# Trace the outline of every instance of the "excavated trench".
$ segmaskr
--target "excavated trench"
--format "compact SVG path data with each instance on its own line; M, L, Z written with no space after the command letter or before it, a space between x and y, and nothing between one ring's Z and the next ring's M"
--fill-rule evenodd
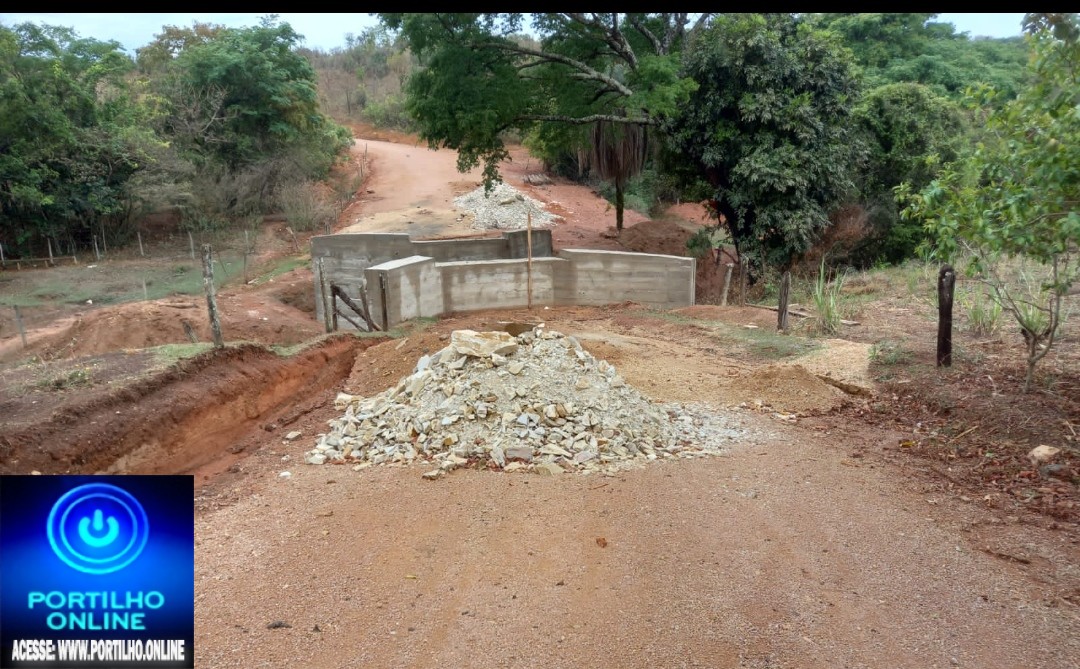
M212 351L188 360L154 376L126 386L92 403L56 412L48 423L0 437L0 473L118 473L135 474L196 473L201 480L227 468L254 446L303 416L332 402L334 390L349 376L357 353L381 340L342 335L325 341L290 357L282 357L256 344Z

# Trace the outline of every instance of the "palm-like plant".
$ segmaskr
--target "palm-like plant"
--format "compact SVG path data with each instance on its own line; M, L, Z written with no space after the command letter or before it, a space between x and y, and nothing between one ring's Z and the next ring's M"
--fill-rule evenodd
M621 123L604 120L600 120L593 125L590 134L588 161L590 167L600 178L614 182L616 193L616 229L620 232L623 228L624 196L625 186L630 178L641 172L645 164L647 147L647 132L644 125L631 123Z

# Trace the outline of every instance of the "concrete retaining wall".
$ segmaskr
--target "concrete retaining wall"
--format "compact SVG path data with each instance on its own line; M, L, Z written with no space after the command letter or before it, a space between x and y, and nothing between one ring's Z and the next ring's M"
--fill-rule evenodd
M569 261L570 270L559 274L556 286L556 303L562 305L599 305L631 301L659 308L675 308L694 304L696 259L676 256L596 250L568 250L560 251L559 257Z
M373 320L388 328L411 318L485 309L518 308L528 305L528 261L519 259L438 263L431 257L414 256L373 266L366 271ZM597 305L631 301L659 308L677 308L694 304L694 258L605 251L565 250L556 258L534 258L532 269L532 305L537 306L573 305ZM386 297L383 311L383 293Z
M314 236L311 245L316 301L317 319L323 320L325 302L320 278L325 277L325 283L340 285L351 296L357 296L366 284L366 269L385 262L417 256L429 257L438 262L491 260L515 258L525 258L527 254L526 231L508 231L498 238L478 238L414 241L406 233L357 233ZM532 230L533 257L550 257L552 253L551 229Z

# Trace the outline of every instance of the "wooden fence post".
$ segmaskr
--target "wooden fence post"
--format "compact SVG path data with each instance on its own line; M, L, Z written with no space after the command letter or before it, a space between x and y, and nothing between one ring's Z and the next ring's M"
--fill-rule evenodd
M210 244L203 244L202 249L202 256L204 287L206 293L208 312L214 345L217 349L223 347L223 339L216 301L212 260L212 249Z
M722 293L721 306L727 306L730 284L734 267L732 263L728 263L726 266L726 270Z
M195 259L195 247L192 232L188 231L190 250L191 260L194 261Z
M27 340L24 325L21 316L20 310L18 305L15 305L14 308L16 325L20 335L24 349L27 345Z
M951 367L953 302L955 285L955 270L949 265L945 265L940 270L938 280L939 320L937 342L937 366Z
M97 236L92 234L93 243L95 254L96 261L100 262L100 256L99 249L97 241Z
M532 311L532 246L531 235L532 231L531 212L527 212L527 309Z
M782 277L779 292L778 317L778 331L788 332L788 307L790 292L790 282L791 280L790 271L785 271Z
M145 254L143 244L141 237L141 232L137 230L137 236L140 252L140 256L145 257Z

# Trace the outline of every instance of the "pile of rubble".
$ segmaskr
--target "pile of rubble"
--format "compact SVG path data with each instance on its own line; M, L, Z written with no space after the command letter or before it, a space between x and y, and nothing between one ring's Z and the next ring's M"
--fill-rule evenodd
M555 225L555 217L543 209L542 203L523 194L513 187L504 182L496 185L490 193L486 193L483 186L454 200L455 206L475 216L471 227L478 229L516 230L527 228L527 216L531 213L533 227L549 227Z
M437 466L423 476L434 479L459 466L556 474L568 471L607 472L657 459L721 454L729 441L744 435L726 416L696 407L655 404L628 385L608 362L595 359L573 338L540 326L515 337L505 332L454 331L449 346L419 360L415 372L387 391L369 398L338 394L337 406L345 415L330 421L330 433L319 435L315 448L305 455L310 465L342 460L355 463L354 469L380 464L427 461Z

